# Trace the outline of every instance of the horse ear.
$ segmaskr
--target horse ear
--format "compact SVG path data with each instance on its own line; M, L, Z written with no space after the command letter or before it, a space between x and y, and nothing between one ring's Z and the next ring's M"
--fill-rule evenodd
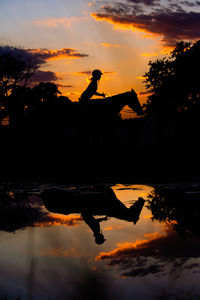
M137 95L133 88L131 89L131 93L135 94L136 95Z

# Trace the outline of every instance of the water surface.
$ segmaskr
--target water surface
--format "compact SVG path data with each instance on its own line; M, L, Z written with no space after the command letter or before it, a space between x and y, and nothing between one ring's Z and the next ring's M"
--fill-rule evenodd
M5 212L6 220L1 221L0 263L0 297L28 299L181 299L197 299L200 294L200 260L199 256L200 244L198 234L191 236L179 235L184 226L192 232L190 224L183 225L176 215L163 221L163 215L166 211L166 207L162 207L160 220L152 220L152 209L148 208L148 201L144 205L137 223L112 217L100 223L101 230L106 240L102 245L96 244L91 228L85 223L80 213L69 213L69 209L65 208L65 213L49 212L43 203L42 194L45 190L58 190L70 192L78 191L87 196L90 191L94 191L94 185L41 185L35 184L27 185L7 184L6 189L12 199L18 199L20 208L12 204L12 208L5 208L5 203L1 204ZM148 185L124 184L108 185L102 185L114 191L117 198L128 208L140 197L147 200L150 192L154 191L154 187ZM94 197L95 207L102 206L102 202ZM104 199L102 212L107 205L110 209L109 200ZM93 216L97 219L106 215ZM57 196L54 202L59 201Z

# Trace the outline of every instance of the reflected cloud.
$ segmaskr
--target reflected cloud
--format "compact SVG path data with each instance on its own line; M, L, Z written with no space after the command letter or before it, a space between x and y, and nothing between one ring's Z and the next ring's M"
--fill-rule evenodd
M47 256L62 257L81 257L81 255L77 253L75 249L73 248L67 250L60 248L49 248L51 249L46 249L40 250L39 254L43 256Z
M111 227L105 227L104 230L109 231L111 231L115 228Z
M41 227L56 226L65 225L63 226L70 227L76 226L78 225L83 221L81 217L76 215L72 216L74 215L67 216L63 215L52 214L48 214L47 218L46 219L39 223L34 223L33 226L36 227Z
M152 219L152 215L144 215L143 218L146 219Z
M43 203L39 197L34 195L34 196L27 195L26 193L14 193L0 188L0 204L1 208L0 213L0 230L8 232L13 232L20 229L24 229L27 227L39 227L58 226L63 225L67 227L77 226L82 222L82 218L77 215L72 215L68 216L57 214L51 214L43 208Z
M165 234L155 233L152 238L143 240L137 240L136 242L132 243L129 242L121 244L118 244L118 248L112 251L105 253L100 253L96 258L96 260L109 259L119 259L125 257L139 256L172 257L199 257L200 245L200 239L192 239L186 240L179 238L177 234L170 230L166 230ZM173 247L170 246L173 245Z
M152 93L145 91L141 92L138 94L142 96L147 96L152 94ZM144 78L143 77L143 79L144 79Z
M132 188L126 187L124 188L117 188L117 190L143 190L140 188L134 188L130 187Z
M199 271L200 262L199 256L200 246L200 240L198 239L187 240L181 239L173 232L168 228L163 234L155 233L148 239L142 240L138 240L133 243L129 242L117 245L117 248L109 252L101 252L96 258L97 261L102 260L108 261L108 266L113 267L118 267L122 273L122 276L145 276L150 274L161 273L176 272L180 268L191 269L195 268L195 271Z

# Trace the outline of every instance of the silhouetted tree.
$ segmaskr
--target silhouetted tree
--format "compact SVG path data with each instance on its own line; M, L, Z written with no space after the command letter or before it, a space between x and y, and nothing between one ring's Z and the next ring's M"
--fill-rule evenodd
M35 94L37 98L39 98L42 103L47 104L52 104L57 100L58 96L58 94L60 94L62 93L58 90L57 85L51 82L41 82L40 84L35 87L34 87L33 91Z
M18 123L21 123L23 126L23 123L26 111L28 108L28 104L30 100L31 96L31 88L25 87L19 86L21 85L16 85L11 94L7 98L7 102L6 107L9 118L10 125L13 127L20 124Z
M20 58L18 58L14 56L10 53L6 54L0 55L0 98L5 97L10 95L15 88L19 85L26 87L29 79L34 74L36 70L40 67L41 61L31 56L26 56L26 59Z
M6 46L1 48L0 59L0 115L3 117L9 115L11 123L15 123L15 121L21 117L24 110L25 103L25 99L27 95L27 86L31 77L40 66L42 64L45 62L37 56L28 52L28 51L23 49Z
M168 115L175 116L180 115L187 111L194 111L194 106L196 108L200 106L199 102L200 98L200 40L193 44L182 42L178 43L169 56L162 59L157 59L155 62L149 61L150 70L145 74L145 82L147 90L151 93L145 106L148 114L156 110L162 115Z
M62 104L70 104L71 102L71 100L66 96L62 96L62 95L58 97L58 102Z

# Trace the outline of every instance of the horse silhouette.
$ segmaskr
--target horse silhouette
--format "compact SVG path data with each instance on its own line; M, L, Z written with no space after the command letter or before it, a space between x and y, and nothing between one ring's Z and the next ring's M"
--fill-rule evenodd
M137 115L141 115L143 114L143 110L137 96L136 92L132 89L131 91L126 92L109 97L102 99L94 99L90 100L87 104L80 104L80 109L89 114L93 114L94 116L99 115L103 117L111 118L111 119L118 116L123 108L127 106L137 113Z
M55 107L53 113L59 117L59 119L62 119L61 114L64 119L73 122L80 122L91 121L95 123L100 123L113 120L119 117L120 113L125 106L127 106L133 110L139 116L143 114L143 110L137 96L136 92L132 89L131 91L126 92L101 99L91 99L86 103L82 104L78 102L74 102L68 103L63 107L61 112L57 113Z

